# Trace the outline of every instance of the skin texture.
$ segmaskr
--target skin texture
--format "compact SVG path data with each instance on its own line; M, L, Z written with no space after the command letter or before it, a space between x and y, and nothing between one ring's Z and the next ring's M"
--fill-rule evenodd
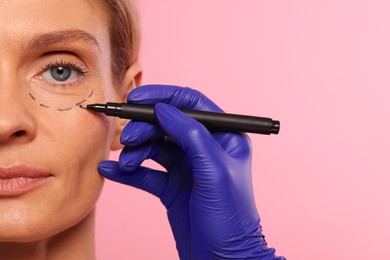
M0 1L0 4L0 165L2 169L21 165L47 172L51 175L37 188L16 196L0 196L0 259L94 259L93 230L94 208L103 184L103 178L97 173L97 166L100 161L108 157L110 150L121 148L117 138L126 122L95 114L77 107L71 110L62 112L41 106L28 95L29 84L33 84L50 98L63 100L85 87L93 89L94 93L87 101L92 102L122 101L132 86L130 83L139 76L140 70L137 64L130 68L120 86L112 86L111 62L108 25L104 10L87 1L31 0ZM87 74L78 73L70 85L65 86L49 85L43 70L47 64L59 62L72 62L86 70ZM56 43L56 35L53 39L53 44L36 44L31 49L31 42L44 34L59 32L63 37ZM80 37L80 32L89 34L94 40ZM65 38L63 32L67 32Z

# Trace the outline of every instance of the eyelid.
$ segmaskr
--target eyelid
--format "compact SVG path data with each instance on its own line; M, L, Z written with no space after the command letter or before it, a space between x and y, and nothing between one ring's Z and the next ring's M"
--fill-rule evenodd
M78 83L83 83L84 79L89 76L90 73L85 66L80 65L72 61L66 61L63 59L58 59L60 60L51 61L45 64L40 70L34 77L34 78L46 83L47 84L54 87L64 87L71 86ZM42 78L42 74L46 72L48 70L57 67L66 67L76 71L79 74L76 79L71 80L62 82L58 81L49 81Z
M66 61L62 60L58 61L56 60L55 62L51 62L51 61L41 68L41 72L39 73L42 73L47 70L50 69L58 67L67 67L77 71L82 74L86 74L89 73L86 67L70 61Z

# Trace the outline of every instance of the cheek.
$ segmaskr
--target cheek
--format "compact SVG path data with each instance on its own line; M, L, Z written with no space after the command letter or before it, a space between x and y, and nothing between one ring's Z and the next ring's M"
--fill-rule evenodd
M115 118L108 117L101 113L96 113L76 106L70 111L49 111L46 118L40 121L42 137L50 146L51 144L56 152L52 158L65 168L73 168L68 171L80 174L87 171L96 173L97 166L99 162L107 158L111 149L111 144L114 137L114 128ZM117 95L115 90L110 81L110 74L106 77L101 76L89 84L94 86L94 94L88 99L86 103L103 103L117 99Z
M28 149L28 161L50 172L53 176L52 180L41 188L24 196L5 201L0 200L0 241L31 241L52 236L61 232L79 223L89 215L95 207L98 198L103 184L103 179L97 171L97 167L100 162L108 157L113 136L113 119L80 109L79 111L67 112L47 112L37 119L37 133L34 139L23 151ZM49 218L51 225L46 225Z
M114 137L114 130L115 119L99 113L95 113L75 106L71 111L43 110L41 117L35 117L37 132L36 137L31 145L36 151L35 159L54 175L54 180L51 185L32 196L31 203L25 203L22 212L31 212L31 205L42 205L33 208L41 218L35 218L34 223L30 223L29 226L43 230L42 237L60 232L82 221L94 209L103 185L103 178L97 171L98 164L103 160L107 159L111 150L111 144ZM110 81L110 74L106 77L99 78L89 84L96 86L94 93L89 99L87 103L103 103L117 100L117 94ZM51 226L42 228L45 219L52 219Z
M48 115L50 118L39 123L45 125L44 130L48 136L53 138L53 143L60 144L65 142L66 146L69 146L69 150L76 154L72 155L74 156L80 153L80 156L85 156L84 152L96 153L100 151L109 149L113 131L113 125L114 119L103 114L94 112L76 106L70 111L49 111ZM85 99L84 104L99 103L105 103L116 98L116 93L110 83L105 75L101 75L88 85L93 85L93 95ZM49 126L44 122L50 122L50 126Z
M58 122L57 127L52 129L49 135L53 139L49 142L52 146L53 155L49 155L51 160L50 167L56 179L56 188L59 199L56 204L65 206L60 208L64 210L63 214L67 214L69 221L77 223L93 209L99 196L103 183L103 179L97 171L98 164L108 157L110 150L113 133L112 125L113 119L94 114L84 110L80 110L71 120L62 120L62 122ZM72 208L71 212L68 207Z
M107 156L110 150L110 146L113 136L113 118L107 117L101 114L94 113L84 109L78 108L71 113L67 112L56 112L44 118L46 119L41 124L41 136L56 152L52 155L58 157L63 156L67 159L73 158L77 161L82 158L89 157L90 159L95 158L99 153L101 157Z

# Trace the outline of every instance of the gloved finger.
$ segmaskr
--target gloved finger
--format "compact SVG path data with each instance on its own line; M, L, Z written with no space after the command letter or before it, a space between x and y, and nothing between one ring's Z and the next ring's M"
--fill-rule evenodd
M165 85L146 85L135 89L129 93L127 100L129 102L141 104L149 104L166 103L178 108L192 109L201 110L205 110L217 112L222 112L222 109L200 92L194 89L175 86Z
M138 103L167 103L173 106L180 108L203 110L221 112L222 110L205 96L198 91L188 88L165 85L146 85L132 91L128 96L128 101ZM248 137L242 134L226 133L213 133L213 135L217 141L227 153L234 157L245 155L249 157L251 150L250 143Z
M156 139L162 136L163 134L161 130L157 125L148 123L147 122L131 121L125 127L122 133L121 138L121 143L127 146L132 146L132 147L140 145L150 140ZM233 157L245 156L243 154L249 155L251 151L250 141L247 135L238 133L212 133L213 136L218 142L225 151ZM166 158L161 160L162 165L169 165L172 164L164 161L171 159L170 158ZM167 152L168 154L171 152Z
M182 149L177 145L171 141L167 140L166 140L164 144L158 153L152 158L150 158L159 164L169 171L169 170L177 164L183 158L184 154Z
M162 140L154 140L156 141L147 142L135 147L124 147L119 157L119 165L122 170L127 171L133 171L141 165L144 160L152 158L156 156L159 152L163 144Z
M195 120L189 117L174 107L162 103L158 103L155 108L156 115L160 125L164 131L176 144L180 146L187 155L193 167L193 168L204 167L213 167L210 161L219 161L222 159L216 157L226 153L204 126Z
M251 153L251 142L248 136L248 135L241 133L213 133L212 135L226 152L228 154L232 157L235 158L246 158L250 157Z
M168 170L176 164L182 157L183 151L177 145L170 141L166 141L162 137L160 140L156 140L152 142L147 142L135 147L125 147L122 151L119 157L119 164L122 170L131 171L139 167L145 160L150 159L156 162Z
M162 135L162 133L159 127L155 124L148 123L146 122L134 121L130 121L125 127L122 132L120 139L121 143L128 146L136 146L141 144L149 140L155 139Z
M118 162L112 161L104 161L99 164L98 169L101 175L110 180L124 184L141 189L150 193L154 195L160 199L166 186L168 179L166 173L144 167L140 167L130 172L125 171L121 170Z

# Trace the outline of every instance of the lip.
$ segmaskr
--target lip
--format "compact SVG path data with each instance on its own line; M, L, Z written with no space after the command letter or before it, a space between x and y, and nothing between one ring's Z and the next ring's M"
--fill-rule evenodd
M0 167L0 197L8 197L21 195L29 192L41 186L49 180L52 175L48 172L30 167L25 165L17 165L19 166L8 167L6 168Z

